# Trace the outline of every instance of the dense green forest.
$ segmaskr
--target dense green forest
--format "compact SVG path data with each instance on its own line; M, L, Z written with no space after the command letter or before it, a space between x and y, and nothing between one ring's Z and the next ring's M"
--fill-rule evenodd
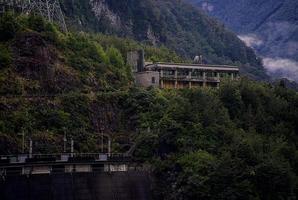
M297 180L298 155L297 146L298 96L296 92L288 90L280 86L275 87L243 79L238 82L227 82L221 85L219 90L206 89L174 91L159 91L154 90L142 92L142 100L138 103L139 119L143 132L138 135L135 156L150 163L154 163L156 176L156 186L154 191L157 199L164 199L168 200L181 199L185 200L200 199L295 199L297 195Z
M12 154L21 152L21 137L19 133L25 132L26 141L30 138L34 140L33 148L35 153L43 153L58 152L62 150L64 133L75 139L75 152L99 152L101 147L98 134L101 130L112 136L112 152L126 152L130 150L134 159L151 166L154 179L153 192L156 199L171 200L216 199L247 199L251 200L296 199L298 192L297 185L298 153L297 149L298 139L298 93L284 88L282 84L275 86L265 83L256 82L245 78L234 82L224 81L219 89L205 88L178 90L162 90L154 88L141 89L134 85L130 67L125 64L125 58L127 51L144 48L148 60L172 61L179 62L184 60L166 48L155 48L131 40L97 34L75 33L62 33L53 25L48 23L38 16L16 16L7 12L0 20L0 154Z
M182 0L111 0L107 1L97 0L79 0L75 1L71 0L61 0L62 8L66 16L66 20L71 28L79 30L99 32L106 34L114 34L123 37L127 37L150 44L157 46L164 45L177 53L181 56L188 59L192 59L197 55L203 55L205 63L238 65L243 73L248 76L257 79L266 79L268 78L260 60L255 54L253 50L245 45L235 34L228 30L221 24L206 15L200 10Z

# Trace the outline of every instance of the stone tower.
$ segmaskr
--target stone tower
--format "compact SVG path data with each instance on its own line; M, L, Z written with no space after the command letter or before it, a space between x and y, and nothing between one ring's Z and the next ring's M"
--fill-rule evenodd
M139 50L137 51L131 51L127 53L127 64L132 67L132 71L135 73L135 72L139 72L144 71L145 60L144 55L144 50Z

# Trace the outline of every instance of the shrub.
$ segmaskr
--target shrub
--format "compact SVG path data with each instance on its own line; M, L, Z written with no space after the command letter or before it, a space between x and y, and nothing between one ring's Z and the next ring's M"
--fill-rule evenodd
M3 14L4 15L0 17L0 41L4 41L12 39L15 35L16 33L20 28L19 23L18 25L16 17L13 13L9 12L7 12Z
M9 49L3 45L0 45L0 69L2 69L10 65L12 61L12 58L11 53Z
M45 21L41 16L37 15L31 14L28 19L28 24L29 28L35 31L40 32L46 31L46 23Z

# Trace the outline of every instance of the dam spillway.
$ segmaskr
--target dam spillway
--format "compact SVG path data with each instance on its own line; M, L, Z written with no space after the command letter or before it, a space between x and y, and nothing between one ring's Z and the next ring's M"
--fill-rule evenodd
M50 174L10 176L3 177L0 181L0 199L3 200L150 200L150 177L147 172L135 171L129 171L125 172L109 172L111 173L104 172L82 173L72 173Z

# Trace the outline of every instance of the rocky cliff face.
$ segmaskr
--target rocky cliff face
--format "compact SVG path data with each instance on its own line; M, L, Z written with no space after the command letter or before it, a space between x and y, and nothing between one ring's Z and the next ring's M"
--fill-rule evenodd
M14 63L16 67L17 71L27 78L38 79L42 80L46 78L52 80L54 72L53 66L57 59L57 57L50 47L42 37L40 34L31 32L23 33L18 36L15 41L13 45L12 44L15 59Z
M89 3L91 5L92 11L95 16L99 21L102 20L106 20L114 30L120 31L122 27L122 21L119 15L118 15L110 9L106 1L107 0L90 0Z
M245 41L247 45L252 47L256 50L258 54L264 57L264 64L269 74L275 77L286 77L298 81L298 1L294 0L189 0L203 9L209 14L217 18L230 28L238 33L240 38Z
M90 0L86 1L80 0L76 1L68 0L63 0L62 4L68 23L77 29L99 32L106 34L115 34L122 37L129 37L147 44L159 46L163 45L175 51L184 57L190 59L197 55L203 55L205 63L228 64L240 64L242 72L251 77L264 80L266 76L260 61L251 49L246 47L242 41L235 35L226 29L215 21L204 14L198 9L183 1L175 0L111 0Z

